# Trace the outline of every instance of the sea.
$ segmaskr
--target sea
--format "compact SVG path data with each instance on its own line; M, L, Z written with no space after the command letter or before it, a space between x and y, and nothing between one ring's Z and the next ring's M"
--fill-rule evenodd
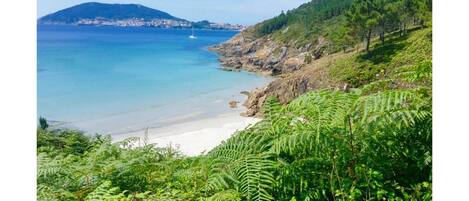
M242 112L243 107L230 108L228 102L233 100L241 102L247 98L239 92L265 86L272 78L246 72L233 72L221 70L217 53L208 51L208 47L225 41L238 33L234 31L210 30L195 30L196 39L190 39L191 30L179 29L164 29L145 27L108 27L41 25L37 27L37 101L38 115L47 119L53 127L76 129L92 134L121 134L148 128L157 128L188 121L219 116L227 113Z

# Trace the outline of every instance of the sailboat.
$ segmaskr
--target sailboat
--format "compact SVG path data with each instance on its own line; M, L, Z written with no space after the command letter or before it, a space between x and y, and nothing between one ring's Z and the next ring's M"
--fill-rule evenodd
M196 39L197 38L194 33L194 28L192 25L192 34L188 37L191 39Z

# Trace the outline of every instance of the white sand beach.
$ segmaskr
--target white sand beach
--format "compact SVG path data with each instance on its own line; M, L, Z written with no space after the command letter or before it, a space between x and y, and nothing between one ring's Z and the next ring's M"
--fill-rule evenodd
M210 150L217 146L223 141L227 139L237 131L243 129L260 121L258 118L240 116L238 112L234 112L221 115L216 117L192 121L168 126L160 128L148 128L148 139L149 143L153 143L160 147L174 146L178 146L180 151L184 154L190 156L194 156ZM140 131L116 135L111 136L115 142L131 137L139 137L143 138L145 134L145 130Z

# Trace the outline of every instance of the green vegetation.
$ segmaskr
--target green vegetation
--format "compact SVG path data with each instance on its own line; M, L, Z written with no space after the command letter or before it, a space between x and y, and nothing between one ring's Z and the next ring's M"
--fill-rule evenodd
M378 36L384 46L385 41L385 34L397 31L402 33L406 33L409 27L422 26L431 26L431 14L432 4L431 0L321 0L314 0L297 8L265 21L257 25L254 32L260 37L271 34L276 39L281 42L294 45L300 47L310 43L317 44L319 39L324 38L331 42L328 46L330 52L334 52L352 47L360 41L365 41L365 50L369 51L372 37Z
M338 82L347 83L353 87L359 87L371 82L386 79L394 79L394 82L398 82L394 78L402 71L401 66L416 66L425 64L429 66L431 71L432 49L432 33L430 28L419 29L403 36L402 36L397 32L388 36L389 40L385 45L377 44L379 43L374 44L373 49L368 53L353 54L336 62L328 69L331 79L334 79Z
M356 0L353 4L350 10L346 14L348 21L350 32L359 37L365 39L365 49L368 53L373 33L377 33L383 45L385 41L385 34L394 31L399 30L404 33L408 30L406 28L409 24L414 26L419 25L424 26L426 21L432 21L426 16L431 16L431 1L427 0L397 0L399 1L391 0Z
M302 5L299 8L283 13L276 17L265 21L255 26L255 32L258 38L266 35L273 34L274 38L284 43L294 42L295 46L303 46L309 43L314 42L322 35L329 35L326 32L327 28L334 26L344 27L345 21L343 17L340 17L347 11L353 0L315 0Z
M347 90L323 89L309 92L295 99L287 105L282 105L274 98L269 98L264 106L264 119L252 127L234 134L231 138L206 154L198 157L186 157L173 148L158 148L142 139L132 138L113 144L108 136L86 136L79 132L51 130L43 122L38 129L38 154L37 195L39 200L136 200L261 201L268 200L291 201L332 200L432 200L432 31L421 23L429 25L429 21L417 20L414 28L410 29L401 24L401 30L385 29L386 43L371 39L369 52L349 53L328 66L329 77L335 81L350 84ZM331 24L323 29L328 31L340 30L333 37L340 39L351 30L339 23L348 23L344 9L358 6L357 2L379 2L375 1L315 1L283 15L287 20L281 27L275 21L259 34L277 33L286 26L292 28L298 21L286 17L313 8L323 11L307 20ZM428 19L428 13L415 12L415 16L400 15L399 20ZM329 2L336 2L341 9L335 9L325 6ZM422 5L427 1L402 0ZM379 22L371 30L379 35ZM369 30L371 26L367 21L367 27L359 29Z
M287 12L286 14L283 12L278 16L274 18L267 20L259 25L256 30L259 35L265 35L270 34L284 27L296 24L301 25L306 29L310 28L314 28L319 25L323 21L335 17L344 13L351 4L352 0L315 0L308 3L302 5L298 8ZM304 34L309 34L315 30L308 30L311 32L304 32Z
M389 46L376 48L376 57L364 53L341 59L334 68L345 80L356 79L355 87L348 92L329 90L314 91L301 96L285 106L280 105L276 99L270 98L265 106L265 119L251 128L237 133L228 140L205 155L197 157L184 157L174 148L158 148L136 138L113 144L108 137L97 136L88 137L76 131L54 131L38 128L38 200L287 200L431 200L432 170L431 47L431 30L425 29L412 31L407 35L390 40ZM368 67L385 70L381 78L366 74ZM139 143L140 147L131 147Z

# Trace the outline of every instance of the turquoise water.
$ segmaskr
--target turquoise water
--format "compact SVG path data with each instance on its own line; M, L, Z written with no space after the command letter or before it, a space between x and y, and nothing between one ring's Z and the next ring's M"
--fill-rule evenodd
M229 72L220 70L216 54L208 51L206 47L225 41L237 32L200 30L196 31L197 39L189 39L190 30L159 29L148 28L88 27L66 26L39 26L37 42L38 114L64 127L77 128L90 133L119 133L133 131L149 127L160 127L179 122L214 116L241 110L228 108L228 100L240 100L244 98L239 91L248 90L265 85L271 79L244 72Z

